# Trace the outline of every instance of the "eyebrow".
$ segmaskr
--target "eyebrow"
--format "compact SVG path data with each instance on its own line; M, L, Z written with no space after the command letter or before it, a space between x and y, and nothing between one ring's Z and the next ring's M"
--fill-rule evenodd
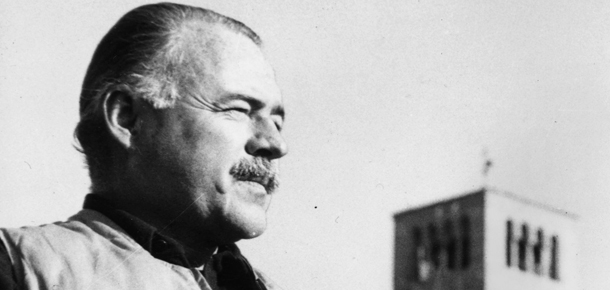
M229 102L235 100L242 100L247 102L255 109L259 109L264 107L265 103L258 99L247 95L239 94L230 94L221 98L220 102ZM271 111L271 115L279 115L284 122L285 118L285 111L284 106L280 104L281 105L274 106Z

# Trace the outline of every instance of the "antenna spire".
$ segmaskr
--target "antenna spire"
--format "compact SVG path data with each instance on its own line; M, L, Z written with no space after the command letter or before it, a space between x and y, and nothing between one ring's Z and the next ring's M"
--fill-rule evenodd
M483 177L483 187L486 187L487 179L490 169L493 165L493 162L489 156L488 150L485 147L483 150L483 157L484 161L482 173Z

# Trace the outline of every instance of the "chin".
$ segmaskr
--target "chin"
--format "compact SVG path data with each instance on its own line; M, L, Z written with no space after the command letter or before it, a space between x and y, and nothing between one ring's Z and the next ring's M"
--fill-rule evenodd
M226 243L232 243L236 242L240 240L244 240L256 238L263 234L267 226L255 225L257 226L251 225L237 225L233 224L230 225L231 229L225 232L229 235L224 239Z
M242 224L238 225L239 239L250 239L255 238L261 235L265 232L267 226L266 219L262 220L255 219L257 220L252 220L244 221Z
M251 208L244 209L238 212L234 212L227 215L228 231L232 237L232 240L237 241L243 239L250 239L255 238L263 234L267 227L266 211L258 207L249 207Z
M255 238L261 235L265 232L266 228L266 226L262 227L259 227L255 230L249 231L248 234L244 239L250 239Z
M229 199L224 213L227 229L236 240L255 238L263 234L267 227L267 210L271 201L271 196L266 194L262 195L253 193L249 191L239 191Z

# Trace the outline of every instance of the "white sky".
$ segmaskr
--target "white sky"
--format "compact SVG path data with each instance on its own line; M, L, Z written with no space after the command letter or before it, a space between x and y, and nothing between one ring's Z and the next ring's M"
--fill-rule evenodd
M408 208L481 187L484 149L494 162L486 183L579 215L582 289L603 289L610 284L607 268L610 252L610 97L610 7L605 1L432 1L428 0L374 1L257 1L234 1L190 1L184 2L212 9L242 21L261 34L283 90L288 111L286 135L291 151L282 164L282 187L270 211L270 229L261 238L240 243L249 258L287 289L392 289L393 213ZM72 132L78 118L78 95L86 67L99 40L124 12L148 1L0 1L0 226L14 226L45 223L65 218L78 210L90 184L80 156L72 147Z

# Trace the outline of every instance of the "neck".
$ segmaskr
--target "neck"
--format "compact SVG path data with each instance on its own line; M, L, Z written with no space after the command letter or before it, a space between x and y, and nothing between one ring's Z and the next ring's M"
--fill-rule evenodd
M111 202L114 209L121 210L130 214L155 229L162 236L170 239L181 246L187 259L192 266L196 267L204 265L209 262L212 256L216 251L219 246L206 239L211 235L204 235L195 230L183 229L180 225L187 224L187 215L175 217L169 217L151 213L162 213L162 208L150 210L146 203L140 201L151 200L150 196L145 199L134 190L124 186L122 190L94 191L98 195Z

